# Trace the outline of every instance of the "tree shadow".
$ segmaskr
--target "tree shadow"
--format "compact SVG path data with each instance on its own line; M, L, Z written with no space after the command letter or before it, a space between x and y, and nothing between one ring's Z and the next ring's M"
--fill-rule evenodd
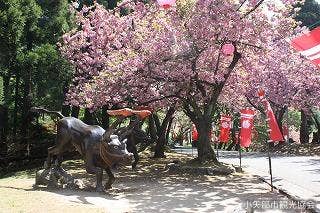
M121 208L126 205L130 207L130 212L214 212L218 211L223 212L233 212L237 210L246 208L246 204L249 200L286 199L275 192L270 192L267 186L258 179L247 174L238 174L227 176L196 176L188 174L171 174L167 169L165 165L176 158L168 157L165 159L151 159L147 157L142 157L137 171L132 171L130 167L123 168L115 173L116 179L113 188L102 194L94 191L95 176L86 174L81 161L68 161L62 166L76 178L83 180L87 187L81 190L59 189L47 189L50 192L55 193L71 202L91 205L102 206L110 209L117 207ZM46 190L47 187L35 187L31 190ZM182 158L190 159L187 155ZM181 155L177 155L177 158L181 159ZM105 181L108 176L104 175Z

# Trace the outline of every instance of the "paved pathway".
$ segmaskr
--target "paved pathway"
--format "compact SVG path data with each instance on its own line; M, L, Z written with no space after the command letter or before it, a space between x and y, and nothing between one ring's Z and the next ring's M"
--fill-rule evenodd
M271 154L272 160L273 180L273 184L277 187L298 198L305 200L314 200L317 204L317 209L320 213L320 157L316 156L288 156ZM242 153L242 168L246 171L252 174L258 175L270 182L268 159L266 153ZM219 151L219 158L220 162L231 163L239 166L239 158L238 152ZM177 149L178 152L182 152L190 154L192 153L192 149ZM196 150L193 148L193 154L196 155Z

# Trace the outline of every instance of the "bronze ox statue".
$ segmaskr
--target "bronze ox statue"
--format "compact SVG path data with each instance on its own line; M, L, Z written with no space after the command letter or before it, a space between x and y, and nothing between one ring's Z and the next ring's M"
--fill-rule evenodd
M96 191L103 191L102 180L103 174L103 170L105 170L109 178L104 187L105 189L109 189L115 180L114 176L111 169L120 165L128 165L132 164L132 168L135 168L139 159L134 139L138 137L133 133L137 132L138 118L127 127L121 128L117 132L115 128L126 117L120 116L107 131L97 125L88 125L76 118L72 117L65 117L59 112L34 107L30 110L33 112L53 114L61 118L57 123L57 133L56 144L48 149L48 156L45 165L45 169L50 169L53 162L53 157L55 157L55 168L61 168L62 158L63 153L71 149L76 149L81 155L84 158L86 171L91 174L96 174ZM132 152L128 152L127 145L129 141L129 147ZM133 163L133 154L136 160Z

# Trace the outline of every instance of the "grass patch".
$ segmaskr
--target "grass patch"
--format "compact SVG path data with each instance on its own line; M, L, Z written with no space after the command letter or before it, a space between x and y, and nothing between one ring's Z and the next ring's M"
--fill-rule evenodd
M4 179L8 178L13 179L19 179L30 178L34 178L37 170L39 170L39 168L34 168L32 169L22 171L14 172L13 172L0 176L0 179Z

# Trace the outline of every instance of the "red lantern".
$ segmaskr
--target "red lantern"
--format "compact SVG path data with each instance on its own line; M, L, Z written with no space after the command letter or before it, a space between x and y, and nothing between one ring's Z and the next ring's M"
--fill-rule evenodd
M235 50L235 46L234 48L233 44L229 43L225 44L222 46L222 52L223 54L228 56L233 54Z
M152 114L151 111L147 110L132 110L132 113L137 115L142 119L146 118L147 117Z
M157 0L158 4L165 9L168 9L175 4L175 0Z
M125 109L111 110L107 110L107 113L112 116L122 116L127 117L132 115L133 114L132 110L128 108L123 108Z

